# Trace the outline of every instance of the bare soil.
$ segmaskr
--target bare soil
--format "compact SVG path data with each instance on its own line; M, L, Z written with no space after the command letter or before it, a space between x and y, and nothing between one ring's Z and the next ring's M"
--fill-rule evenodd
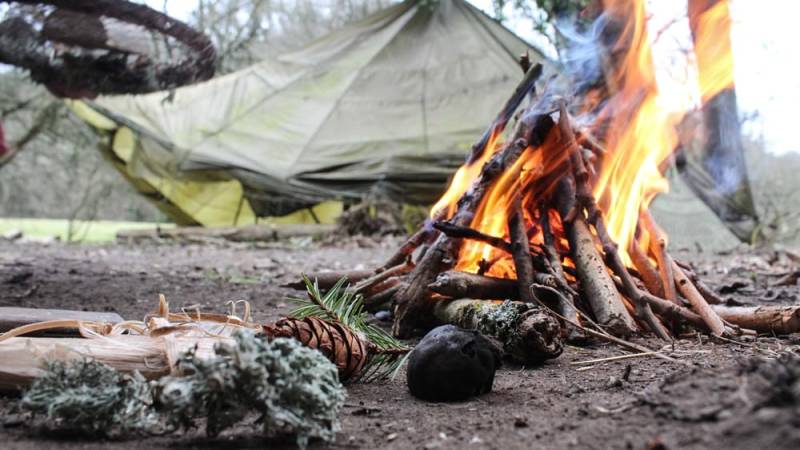
M682 364L647 357L578 366L575 362L624 354L619 348L599 344L589 347L568 347L561 357L540 367L505 366L498 372L493 392L465 403L433 404L417 400L408 393L403 374L390 383L348 386L348 402L341 415L343 429L332 447L363 448L649 448L800 448L799 384L790 385L795 379L757 383L751 367L774 370L761 361L798 348L798 338L763 338L743 344L713 342L701 335L675 342L673 354ZM229 300L248 300L254 308L256 319L266 322L275 320L292 308L286 297L296 293L280 285L295 280L301 272L324 269L367 268L379 265L399 243L393 238L376 241L358 238L331 246L298 241L271 246L223 245L74 246L0 243L0 305L114 311L126 318L140 318L155 307L159 292L165 294L173 307L192 307L221 311ZM732 302L777 304L797 302L798 286L769 287L780 275L798 267L792 252L744 250L726 254L678 254L683 260L691 261L706 280ZM16 399L0 396L0 438L3 448L172 448L291 447L290 441L265 441L242 426L213 439L207 439L200 430L171 436L119 441L94 441L32 429L15 410ZM781 389L766 396L782 401L761 401L762 395L751 390L757 385L762 389ZM638 342L656 350L665 344L650 338Z

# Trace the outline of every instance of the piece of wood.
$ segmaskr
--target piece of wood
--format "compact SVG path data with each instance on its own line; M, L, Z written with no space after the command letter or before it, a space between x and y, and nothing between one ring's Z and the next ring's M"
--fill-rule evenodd
M712 305L711 307L719 316L723 320L743 328L754 330L759 333L772 334L789 334L800 332L800 306L796 305L786 306L734 306Z
M563 350L560 327L558 321L544 309L534 305L518 302L510 302L503 304L483 300L461 299L459 300L437 302L432 312L440 321L468 329L474 329L497 339L503 344L505 353L521 364L539 364L544 361L559 356ZM516 310L518 315L515 320L515 324L512 329L508 323L506 327L493 326L497 323L497 313L500 308ZM512 320L508 317L500 320Z
M499 278L456 271L447 271L438 275L433 283L429 284L429 289L436 293L456 299L463 298L504 300L505 299L517 299L519 294L518 284L515 280Z
M123 322L124 320L119 314L108 312L81 311L54 309L46 309L11 307L0 307L0 333L4 333L18 327L35 323L61 319L82 321L87 322L102 322L112 324ZM61 328L57 329L49 330L41 334L53 336L62 336L77 335L78 331L73 328Z
M390 278L401 276L413 270L414 266L410 261L398 265L380 272L360 281L349 288L349 291L355 294L360 294L366 297L376 294L391 286L384 284Z
M174 364L185 351L193 350L196 356L202 358L214 355L214 346L223 342L232 343L234 339L228 338L201 336L173 336L157 338L146 336L121 335L110 338L87 339L79 338L41 338L15 337L0 343L0 392L16 392L27 387L37 378L43 375L45 360L56 360L67 361L79 358L90 358L125 373L140 372L145 378L154 379L170 374L174 369Z
M508 223L509 234L512 244L512 257L516 268L517 282L520 300L526 303L536 303L537 299L530 286L534 283L534 273L533 264L529 249L529 242L524 221L524 216L521 205L521 196L518 194L512 205Z
M512 244L504 239L497 237L488 235L472 228L462 226L458 226L448 222L438 221L440 222L434 222L433 227L439 231L450 237L466 239L482 242L511 254L512 252Z
M725 326L722 320L718 315L711 307L678 265L669 258L672 263L672 268L675 279L675 283L678 289L689 302L692 306L694 311L701 316L711 332L716 336L722 336L727 334Z
M644 210L640 214L639 220L649 235L650 249L655 256L656 261L663 289L663 297L676 304L680 304L675 285L671 259L667 253L667 240L665 234L656 223L649 211Z
M425 225L418 230L410 237L404 243L387 261L377 272L381 272L387 270L400 264L407 260L422 244L432 238L435 234L435 230L432 229Z
M637 328L633 319L625 308L621 297L613 281L607 271L606 267L595 246L594 239L588 227L582 217L575 219L568 228L568 236L582 291L591 307L598 324L613 334L619 336L627 336L635 332Z

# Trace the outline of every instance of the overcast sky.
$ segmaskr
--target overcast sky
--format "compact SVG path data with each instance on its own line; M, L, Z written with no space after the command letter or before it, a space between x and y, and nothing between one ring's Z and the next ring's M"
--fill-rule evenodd
M768 151L775 153L800 152L800 141L792 135L800 125L795 118L797 110L800 106L800 78L794 69L797 42L796 21L800 14L800 0L731 0L731 10L733 18L733 40L735 63L735 76L740 108L745 113L757 112L760 118L746 127L746 132L764 137ZM648 0L648 11L659 23L667 23L674 17L685 13L685 3L677 0ZM186 19L196 4L196 0L171 0L167 2L169 13L177 18ZM682 42L688 39L688 26L684 20L675 23L661 39ZM539 42L527 23L511 15L508 25L522 37L535 42ZM485 11L491 11L492 0L468 0ZM164 0L144 0L157 10L163 8Z

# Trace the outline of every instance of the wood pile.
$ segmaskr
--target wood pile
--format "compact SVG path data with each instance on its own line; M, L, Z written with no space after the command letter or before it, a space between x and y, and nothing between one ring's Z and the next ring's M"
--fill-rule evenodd
M427 224L408 239L384 265L370 272L329 272L309 275L318 279L322 288L342 276L349 277L351 292L363 295L368 308L391 307L394 313L393 334L407 339L449 318L441 313L441 304L461 299L493 301L510 299L540 306L560 319L562 337L576 341L590 335L619 343L633 334L649 333L668 341L692 329L725 339L743 334L797 332L796 308L751 309L730 308L695 274L689 265L670 256L665 235L646 209L639 212L635 240L625 249L611 239L603 214L592 193L606 152L586 130L578 128L570 114L567 100L550 94L535 95L535 84L541 73L541 66L531 67L499 115L473 148L465 167L473 168L483 154L490 155L480 167L476 177L451 208L436 210ZM503 234L491 235L474 226L489 204L500 201L507 206ZM475 270L461 270L466 246L477 242L491 249ZM508 123L517 121L503 144L496 143ZM511 265L510 269L496 270L502 264ZM519 108L528 97L530 105Z

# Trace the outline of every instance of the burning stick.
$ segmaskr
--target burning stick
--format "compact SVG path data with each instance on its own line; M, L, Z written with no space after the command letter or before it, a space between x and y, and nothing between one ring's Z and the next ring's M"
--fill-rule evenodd
M580 195L576 191L584 191L586 187L580 187L586 174L580 157L575 158L577 147L572 136L565 108L562 108L559 131L572 156L570 160L576 163L573 167L576 176L574 184L567 179L559 185L556 201L559 207L559 212L566 227L572 256L574 260L582 289L599 325L616 335L628 336L637 330L636 324L625 308L623 301L613 281L607 272L606 267L595 246L595 240L589 229L579 208L583 206ZM571 223L566 219L575 215Z
M458 226L448 222L434 222L433 227L450 237L467 239L484 242L494 247L502 250L510 254L512 253L512 244L505 240L494 236L490 236L468 227Z
M512 242L512 254L516 269L519 297L523 302L534 304L537 300L531 288L534 281L534 272L532 260L529 251L529 240L524 222L524 218L521 206L521 199L519 194L513 202L511 214L508 221L509 234Z
M722 320L710 306L678 265L668 257L672 264L672 268L675 279L675 283L680 291L689 301L692 305L694 309L703 319L711 331L716 336L721 336L727 334L726 328Z
M650 239L650 250L655 256L664 291L663 292L665 298L675 303L679 303L674 281L674 277L672 271L672 265L670 262L670 258L666 251L667 242L663 232L656 224L648 210L641 212L639 220L649 235Z

